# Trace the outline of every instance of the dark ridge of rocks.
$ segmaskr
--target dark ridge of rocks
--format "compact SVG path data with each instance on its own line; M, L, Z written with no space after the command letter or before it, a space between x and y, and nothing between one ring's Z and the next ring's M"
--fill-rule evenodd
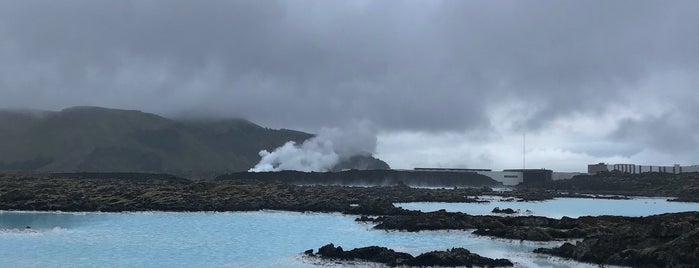
M341 246L335 247L332 243L319 248L317 255L316 256L327 259L348 260L357 260L374 262L386 264L390 266L404 265L414 257L409 254L395 251L384 247L373 246L353 249L348 251L344 251Z
M474 267L472 266L485 267L494 267L513 266L512 262L506 259L492 259L475 254L463 248L454 248L444 251L435 251L424 253L416 257L414 257L408 253L398 252L388 248L375 246L356 248L345 252L340 246L336 247L331 243L320 248L315 255L312 249L303 253L309 256L313 256L325 259L342 260L346 260L350 261L355 260L382 263L391 266L419 266L423 267L430 266L445 266L450 267L459 266Z
M531 216L508 217L488 216L476 216L455 212L456 213L441 211L436 212L381 216L371 221L377 222L376 229L384 229L409 231L454 229L458 230L475 229L474 234L503 238L536 241L549 241L563 239L583 239L575 244L568 243L553 249L540 248L535 252L570 258L579 261L603 264L655 267L696 267L699 259L699 212L670 213L643 217L603 216L555 219Z
M479 195L491 189L486 188L470 189L418 189L405 186L377 187L315 186L302 186L286 184L278 182L258 182L231 180L192 180L156 174L134 174L133 178L127 173L78 173L74 174L60 174L24 176L5 176L0 179L0 209L11 210L111 211L141 211L148 210L171 211L245 211L267 209L294 211L338 212L354 214L381 215L403 214L408 213L392 205L396 202L414 202L425 201L448 202L484 202L466 197Z
M682 197L683 201L699 202L699 173L695 172L691 173L672 174L652 172L637 174L630 174L618 172L604 172L594 175L579 175L567 180L561 180L533 183L519 187L520 189L545 190L564 192L609 195L640 196L654 196L665 197L669 196Z
M529 188L521 188L510 191L502 192L492 192L487 194L501 197L500 201L511 202L533 202L550 200L556 198L574 198L597 199L626 200L631 199L635 196L641 196L645 197L650 196L660 196L656 194L655 195L644 192L616 191L606 191L596 193L592 191L571 192L564 190L556 190L533 188L535 186L520 186ZM667 201L688 202L699 202L699 191L695 194L686 194L682 195L677 198L670 199Z
M513 191L491 193L494 195L511 198L511 200L520 202L531 201L542 201L559 197L572 198L615 199L628 199L633 196L674 197L667 201L686 202L699 202L699 172L677 174L657 173L628 174L619 172L604 172L596 175L579 175L567 180L533 182L516 186Z
M699 197L679 197L677 198L672 198L667 200L667 201L672 202L699 202Z
M688 212L684 213L672 213L636 218L630 218L625 224L607 224L586 235L584 239L573 244L566 243L556 248L539 248L535 252L553 255L587 262L617 265L655 267L696 267L699 262L699 212Z
M163 173L149 173L127 172L77 172L73 173L51 173L47 175L50 178L65 178L88 179L110 179L133 180L174 180L187 181L187 179L180 178L174 175Z
M493 213L504 214L514 214L518 212L510 208L500 209L499 207L495 207L491 212Z
M541 201L553 199L557 196L557 193L552 191L548 191L533 189L529 189L523 188L525 189L516 189L512 191L496 193L496 195L501 195L499 196L506 197L515 198L514 200L519 202L532 201Z
M377 222L379 220L378 217L371 217L364 215L355 219L356 222L361 222L370 223Z
M550 200L556 198L576 198L599 199L630 199L628 196L615 194L580 194L580 193L555 190L531 188L533 186L521 186L529 188L521 188L505 192L495 192L491 194L494 195L503 197L502 201L521 202L530 202ZM623 194L628 194L628 192L624 192Z
M668 201L677 202L699 202L699 187L695 188L697 189L688 189L676 196L678 197L673 199L668 199Z
M526 240L531 241L551 241L556 239L544 228L523 226L522 227L506 228L484 229L477 229L472 233L475 234L485 236L492 236L501 238L514 239Z
M583 198L601 199L616 200L628 200L633 198L627 196L621 195L580 195L576 197ZM556 197L573 197L573 193L568 195L564 196L560 195Z
M541 229L540 232L544 232L553 238L561 238L582 237L581 231L573 229L585 226L577 222L573 219L564 217L560 220L537 216L520 216L510 217L492 216L486 215L482 216L465 214L460 212L447 212L443 210L424 213L407 213L396 215L388 215L379 217L373 221L380 223L373 227L377 229L396 230L401 230L413 232L424 230L450 230L477 229L477 234L483 234L505 238L520 239L542 241L542 239L529 239L525 236L511 234L533 233L532 229Z
M509 259L493 259L481 256L471 252L463 248L453 248L446 251L435 251L424 253L416 257L408 263L412 266L418 266L422 267L429 266L448 266L446 267L462 266L473 267L471 266L484 267L509 267L514 265Z
M412 186L445 187L485 187L502 186L502 184L486 176L472 172L425 171L399 170L347 170L339 172L312 172L290 171L266 172L241 172L228 174L216 177L220 180L227 180L231 179L263 182L278 181L291 184L312 185L358 185L383 186L401 184L406 184Z

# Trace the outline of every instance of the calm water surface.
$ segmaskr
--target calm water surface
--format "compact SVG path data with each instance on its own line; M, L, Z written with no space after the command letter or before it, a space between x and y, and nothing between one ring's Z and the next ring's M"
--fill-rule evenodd
M319 267L318 265L339 265L331 263L321 263L302 257L300 253L311 248L316 248L331 242L346 249L374 245L384 246L413 254L456 247L464 247L483 256L512 259L520 267L596 267L593 266L532 253L533 249L544 246L556 246L559 242L549 243L523 242L474 236L468 231L434 231L414 233L372 230L372 225L353 222L355 217L338 214L284 212L272 211L217 213L179 213L159 212L137 213L67 213L45 212L6 212L0 212L0 267Z
M529 202L520 202L504 201L498 196L480 197L491 202L487 203L452 203L430 202L395 203L395 205L405 209L418 210L425 212L434 211L441 209L452 212L462 212L474 215L490 215L493 208L498 207L502 209L509 208L520 211L520 215L533 215L560 218L564 216L572 217L608 215L629 216L644 216L674 212L699 211L699 203L671 202L666 201L667 198L637 198L622 200L578 198L556 198L552 200Z

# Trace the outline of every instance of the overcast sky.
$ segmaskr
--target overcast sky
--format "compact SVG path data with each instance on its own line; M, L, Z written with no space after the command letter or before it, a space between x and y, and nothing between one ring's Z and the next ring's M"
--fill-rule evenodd
M585 172L587 163L699 164L699 1L255 1L183 1L173 0L97 1L5 1L0 1L0 107L58 110L69 106L90 105L142 110L169 116L243 117L266 127L300 129L316 133L322 127L342 126L356 120L371 121L379 131L377 155L396 168L428 167L517 168L522 166L522 133L526 130L526 167Z

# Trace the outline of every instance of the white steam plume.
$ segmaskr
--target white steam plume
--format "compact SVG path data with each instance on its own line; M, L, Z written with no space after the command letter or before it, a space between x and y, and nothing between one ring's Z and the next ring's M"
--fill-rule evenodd
M341 161L356 155L370 155L375 151L377 139L376 138L376 128L368 121L357 121L347 127L341 128L325 128L321 129L318 135L305 141L299 145L292 141L287 142L283 146L276 148L272 153L265 150L260 151L261 160L257 165L249 170L251 172L265 172L270 171L293 170L304 171L309 172L314 171L318 172L327 171L331 169Z

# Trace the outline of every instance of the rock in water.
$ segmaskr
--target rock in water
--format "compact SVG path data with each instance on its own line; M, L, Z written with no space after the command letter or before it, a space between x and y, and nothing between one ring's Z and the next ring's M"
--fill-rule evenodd
M326 259L347 260L355 260L382 263L391 266L405 265L406 266L465 266L469 267L476 266L490 267L513 266L512 262L506 259L492 259L475 254L463 248L455 248L445 251L434 251L422 254L417 257L414 257L408 253L398 252L384 247L372 246L353 249L349 251L344 251L340 246L336 247L331 243L320 248L315 256ZM312 255L307 250L305 255Z
M319 248L318 253L318 255L323 256L329 258L342 258L345 256L344 251L340 246L336 247L331 243Z
M368 247L357 248L347 252L347 256L351 259L356 259L387 264L391 266L402 265L407 261L412 259L414 257L407 253L397 252L393 250L383 247L373 246Z
M500 209L499 207L495 207L491 212L493 213L508 214L514 214L518 212L510 208Z
M408 264L412 266L446 266L450 267L457 266L465 266L469 267L473 266L484 267L490 267L513 266L512 262L506 259L493 259L485 257L472 253L468 250L463 248L453 248L446 251L435 251L424 253L412 259Z

